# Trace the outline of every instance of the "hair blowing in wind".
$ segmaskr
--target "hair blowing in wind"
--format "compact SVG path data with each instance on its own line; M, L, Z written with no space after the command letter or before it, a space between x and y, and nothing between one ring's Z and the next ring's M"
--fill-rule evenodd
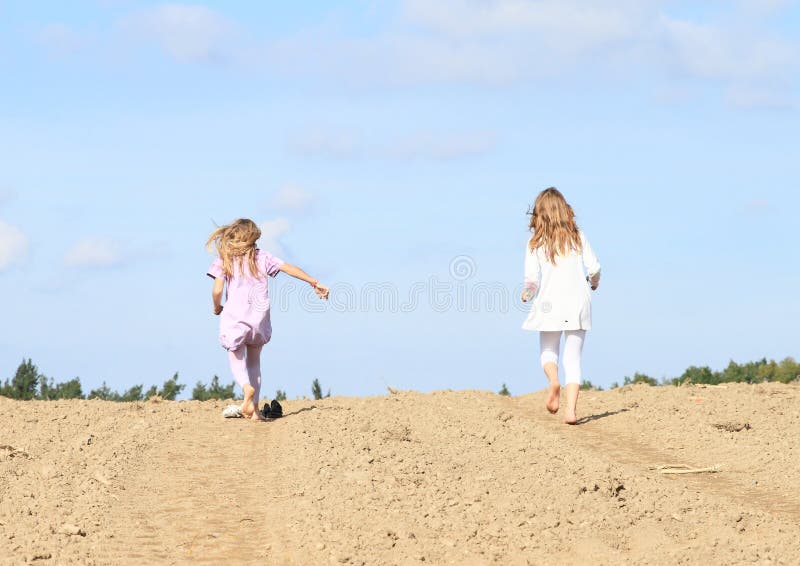
M537 197L531 214L530 227L533 233L529 242L530 250L542 248L551 263L555 263L557 255L565 255L571 248L580 252L582 248L578 226L575 221L575 215L573 210L561 193L553 186L541 192Z
M256 243L261 235L261 231L253 221L248 219L237 219L228 225L220 226L212 232L207 241L206 248L213 253L215 248L222 262L224 275L229 278L233 276L234 262L237 258L241 260L239 264L242 276L245 276L245 263L249 268L250 274L254 277L259 277L259 272L256 260Z

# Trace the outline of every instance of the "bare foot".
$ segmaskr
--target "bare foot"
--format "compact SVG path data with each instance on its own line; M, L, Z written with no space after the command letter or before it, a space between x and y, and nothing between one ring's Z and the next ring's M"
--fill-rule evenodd
M266 422L266 418L265 420L259 411L257 410L253 412L253 413L249 418L252 420Z
M244 395L244 399L241 410L242 414L245 418L253 418L254 415L258 413L257 409L254 404L253 399L254 401L255 390L252 386L248 385L243 386Z
M566 387L566 407L564 417L564 424L574 425L578 423L576 412L577 402L579 394L579 384L575 383L568 383Z
M547 410L552 414L557 413L560 407L560 392L561 388L559 383L551 383L549 388L549 392L547 400L546 405Z

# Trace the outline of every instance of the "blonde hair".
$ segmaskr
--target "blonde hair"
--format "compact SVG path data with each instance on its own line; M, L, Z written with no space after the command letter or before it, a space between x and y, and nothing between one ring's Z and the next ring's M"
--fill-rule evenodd
M238 219L227 225L221 226L214 230L209 237L206 244L206 249L211 252L216 251L222 261L222 269L227 278L233 277L234 260L240 259L240 268L242 276L245 276L245 263L249 268L249 272L254 277L259 278L259 271L256 261L256 241L261 237L261 231L251 219Z
M575 220L575 215L572 208L560 192L553 186L541 192L537 197L533 208L529 227L533 233L529 241L531 251L541 247L551 263L556 263L556 255L566 255L569 250L581 251L582 247L579 230Z

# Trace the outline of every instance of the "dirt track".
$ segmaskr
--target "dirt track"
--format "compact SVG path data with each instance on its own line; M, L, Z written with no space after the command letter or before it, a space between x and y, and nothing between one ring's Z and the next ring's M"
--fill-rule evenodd
M544 392L509 399L480 391L393 394L375 398L345 398L286 402L284 419L265 424L221 419L222 402L173 402L118 404L97 401L17 402L0 398L0 564L136 564L205 563L528 564L666 564L800 563L800 385L761 384L720 387L628 387L606 392L583 392L579 406L582 425L570 428L544 411ZM702 468L718 464L722 471L715 474L663 475L653 467L670 463Z

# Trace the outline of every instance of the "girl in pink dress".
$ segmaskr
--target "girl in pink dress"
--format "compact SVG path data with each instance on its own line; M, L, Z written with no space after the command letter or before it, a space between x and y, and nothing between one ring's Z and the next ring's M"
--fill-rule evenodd
M274 277L283 272L311 285L319 298L328 299L329 290L301 269L287 263L256 247L256 241L261 237L261 231L253 221L248 219L238 219L228 225L219 227L212 232L207 242L207 249L218 254L207 273L214 281L212 295L214 315L221 315L219 337L221 345L228 351L231 368L235 380L243 388L244 400L241 409L242 416L256 420L264 420L258 409L261 380L260 361L261 348L271 339L270 305L267 276ZM221 302L223 290L227 290L224 310Z

